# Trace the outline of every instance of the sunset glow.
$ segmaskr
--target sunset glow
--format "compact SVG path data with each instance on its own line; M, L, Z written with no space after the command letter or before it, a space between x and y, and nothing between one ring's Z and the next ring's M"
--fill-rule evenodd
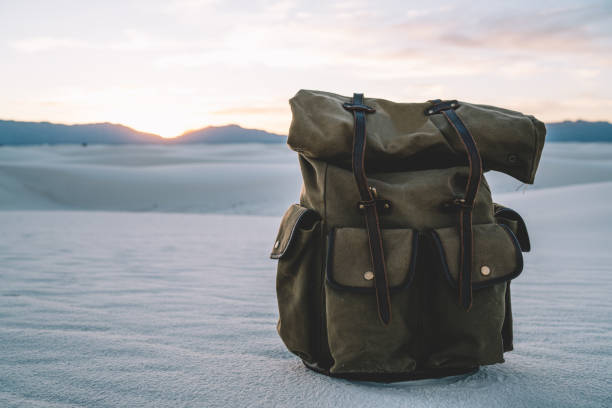
M291 118L287 101L299 88L320 89L348 95L359 90L367 95L400 101L422 101L434 98L453 98L502 106L533 114L548 122L567 119L612 120L612 5L609 1L479 2L456 1L435 3L397 1L376 3L355 0L334 2L177 0L173 1L43 2L0 3L1 51L4 59L0 67L0 119L41 120L66 123L113 122L172 138L189 129L232 123L286 134Z

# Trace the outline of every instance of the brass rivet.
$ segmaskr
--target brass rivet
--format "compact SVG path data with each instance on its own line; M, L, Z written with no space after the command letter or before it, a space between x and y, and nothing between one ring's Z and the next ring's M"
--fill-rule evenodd
M482 265L484 266L481 266L480 271L483 276L489 276L491 272L491 268L486 265Z
M359 204L359 209L364 209L365 208L364 204Z
M372 280L374 277L374 273L370 271L366 271L363 276L365 280Z
M385 209L391 208L390 207L389 203L385 203L384 206Z
M280 244L280 242L281 241L277 240L274 245L275 250L276 249L279 248Z

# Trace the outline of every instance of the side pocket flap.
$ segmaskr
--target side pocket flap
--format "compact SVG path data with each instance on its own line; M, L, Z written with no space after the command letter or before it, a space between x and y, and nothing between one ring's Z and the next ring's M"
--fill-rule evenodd
M328 239L328 249L326 267L327 284L336 289L349 290L361 292L369 292L375 290L373 270L371 262L367 230L363 228L356 228L341 227L331 230ZM414 274L418 245L418 232L411 229L382 229L382 238L386 269L390 290L402 289L409 286Z
M506 225L513 231L519 242L521 248L523 252L529 252L531 248L530 241L526 225L523 219L515 210L498 204L494 204L494 215L497 223Z
M508 226L501 224L481 224L473 226L474 251L473 256L472 284L474 289L477 289L513 279L521 273L523 268L523 260L521 250L518 241ZM431 235L439 265L451 285L456 288L459 273L460 257L460 237L456 227L431 230Z
M292 204L285 213L282 219L276 239L271 253L269 258L276 259L280 259L285 255L290 247L296 231L299 227L310 227L314 222L319 220L318 214L314 211L298 204Z

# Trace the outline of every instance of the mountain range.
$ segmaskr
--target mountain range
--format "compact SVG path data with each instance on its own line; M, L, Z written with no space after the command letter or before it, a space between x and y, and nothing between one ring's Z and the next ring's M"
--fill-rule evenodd
M237 125L217 126L211 126L200 129L189 131L177 137L166 139L156 134L141 132L120 124L102 123L68 125L46 122L32 122L5 120L0 120L0 145L81 144L188 144L205 143L209 144L232 143L283 143L287 140L285 136L272 133L263 130L243 128ZM576 121L566 121L546 124L547 130L547 142L612 142L612 124L608 122L591 122L580 120Z
M604 121L591 122L580 120L576 121L566 121L546 124L547 132L546 140L553 142L612 142L612 124Z
M141 132L120 124L102 123L68 125L45 122L29 122L6 120L0 120L0 145L83 144L183 144L206 143L210 144L229 143L282 143L286 142L286 137L261 130L243 128L237 125L211 126L186 132L174 138L164 138L156 134Z

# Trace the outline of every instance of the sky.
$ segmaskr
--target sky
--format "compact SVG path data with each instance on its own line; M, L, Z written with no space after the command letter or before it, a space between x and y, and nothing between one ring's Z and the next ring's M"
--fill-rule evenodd
M73 123L112 122L168 137L211 125L235 124L286 134L292 117L287 101L300 89L318 89L346 95L362 91L368 96L403 102L419 102L439 98L491 104L531 114L547 122L579 119L612 121L612 1L368 1L152 0L60 1L0 0L0 119Z

